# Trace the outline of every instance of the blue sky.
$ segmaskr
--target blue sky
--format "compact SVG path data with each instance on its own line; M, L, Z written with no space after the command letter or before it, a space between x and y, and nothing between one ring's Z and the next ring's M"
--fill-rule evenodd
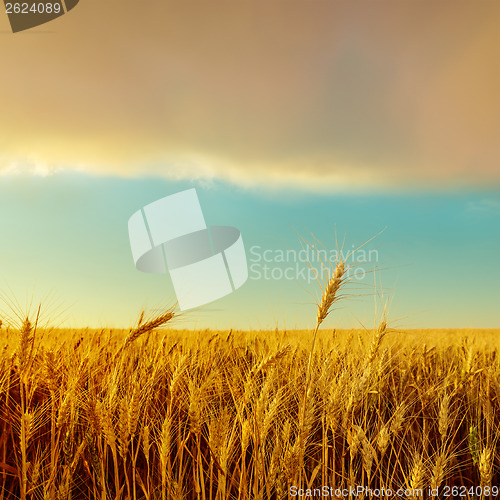
M128 239L127 220L136 210L157 199L195 186L208 224L235 226L242 232L250 268L250 278L244 286L229 296L195 310L186 311L179 319L179 326L190 328L307 328L315 322L314 296L319 293L319 286L293 271L288 274L293 280L283 278L286 267L305 267L301 262L268 262L267 280L263 267L263 251L271 259L289 250L301 251L301 237L313 242L314 237L327 248L336 250L335 233L340 246L343 237L347 251L385 230L363 248L378 258L357 265L368 271L364 279L350 281L345 289L346 297L325 325L334 327L373 326L376 308L379 313L384 303L389 301L389 319L400 328L461 327L498 327L497 305L500 270L497 259L500 247L500 192L482 190L441 193L408 192L398 195L321 194L296 190L257 190L216 182L207 183L175 182L157 178L130 179L92 176L80 173L59 173L46 177L23 174L4 176L0 185L1 289L5 297L15 296L22 307L31 294L38 300L52 293L51 306L69 326L103 326L126 327L131 325L143 307L148 310L175 302L175 294L168 275L143 274L135 269Z
M12 33L6 16L0 16L0 42L2 112L0 119L0 292L6 297L16 296L21 305L33 292L38 299L52 293L69 326L130 326L142 308L162 307L176 300L168 276L138 273L133 264L127 233L127 219L142 206L181 190L196 186L207 223L240 228L249 257L268 251L300 250L300 238L314 237L330 249L335 249L335 234L350 249L377 236L364 247L378 252L378 259L364 264L366 279L353 281L327 326L373 326L375 309L389 299L389 318L400 327L498 327L500 180L500 64L499 2L474 3L469 0L348 2L339 0L226 2L150 2L145 10L135 0L109 0L105 2L82 2L69 14L25 32ZM302 278L303 267L275 260L270 274L295 273L294 279L256 279L262 263L250 261L250 280L237 292L179 318L179 325L194 328L238 328L311 327L315 320L314 299L319 287Z

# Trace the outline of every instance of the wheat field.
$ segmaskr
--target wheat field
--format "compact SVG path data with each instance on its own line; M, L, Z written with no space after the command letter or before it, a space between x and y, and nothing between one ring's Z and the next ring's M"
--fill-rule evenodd
M0 327L0 499L28 498L67 499L277 499L319 494L319 489L328 486L330 498L343 497L340 488L369 488L379 495L361 493L357 498L389 498L383 490L398 491L402 497L431 498L429 488L457 488L462 498L493 498L499 480L497 442L499 421L500 369L497 353L499 331L392 330L385 325L372 331L319 329L314 351L312 331L185 331L169 328L170 311L130 330L38 330L27 318L18 330Z

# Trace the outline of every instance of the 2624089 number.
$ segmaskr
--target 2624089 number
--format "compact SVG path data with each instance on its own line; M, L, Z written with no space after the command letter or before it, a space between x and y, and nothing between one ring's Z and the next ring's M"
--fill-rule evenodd
M30 4L17 2L15 3L6 3L6 13L9 14L50 14L54 13L59 14L61 11L61 3L42 3L42 2Z
M497 497L499 493L499 487L495 485L496 486L483 486L485 487L477 486L473 486L469 487L463 486L452 486L454 487L447 486L443 487L439 492L443 497L460 497L473 496L480 497L484 496L488 497L490 496Z

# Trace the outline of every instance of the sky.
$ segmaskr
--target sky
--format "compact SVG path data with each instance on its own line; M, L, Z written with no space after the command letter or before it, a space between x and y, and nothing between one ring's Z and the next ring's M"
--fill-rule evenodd
M238 227L242 234L250 271L248 283L231 295L180 316L180 326L191 328L305 328L314 324L318 285L302 277L303 262L284 278L279 274L298 263L278 262L280 250L300 251L304 238L331 248L355 248L364 243L378 257L363 263L364 279L352 279L328 326L372 326L384 303L389 302L389 316L400 327L498 327L500 221L500 33L498 26L500 3L441 0L357 2L329 0L134 2L127 0L82 0L70 13L37 28L12 34L6 15L0 15L1 104L0 129L0 293L24 303L27 297L52 295L62 318L71 326L129 326L141 311L176 301L169 275L142 274L134 268L127 231L127 220L136 210L163 197L195 186L208 223ZM263 255L272 256L271 279L265 279Z

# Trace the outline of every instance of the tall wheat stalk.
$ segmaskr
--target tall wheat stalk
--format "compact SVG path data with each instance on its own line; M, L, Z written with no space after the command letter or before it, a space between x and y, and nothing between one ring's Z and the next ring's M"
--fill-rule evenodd
M299 436L298 447L300 456L299 485L301 480L303 460L305 449L305 437L304 433L306 421L306 415L307 399L310 393L311 369L312 360L317 336L319 328L330 312L332 306L337 299L340 288L345 281L346 268L344 263L341 259L337 264L334 271L326 284L320 301L317 306L317 317L316 326L313 333L313 337L306 370L306 380L301 410L299 412Z

